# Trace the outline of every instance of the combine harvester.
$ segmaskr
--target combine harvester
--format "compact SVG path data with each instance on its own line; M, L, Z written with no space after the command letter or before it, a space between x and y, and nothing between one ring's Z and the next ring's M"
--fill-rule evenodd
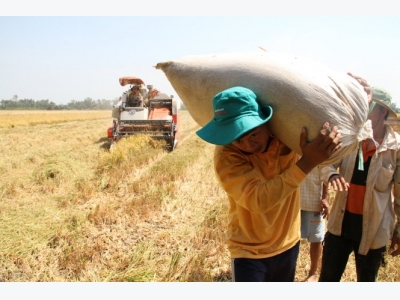
M110 149L122 138L134 135L141 134L149 135L154 139L166 141L166 149L170 151L174 150L178 141L177 137L178 125L178 114L179 104L172 96L162 93L155 89L150 85L145 86L144 82L140 78L134 77L121 77L119 80L121 86L130 85L130 89L123 93L118 104L114 106L112 112L113 122L113 126L109 127L107 131L108 138L112 139ZM143 99L142 106L138 106L134 107L128 106L128 100L132 87L138 87Z

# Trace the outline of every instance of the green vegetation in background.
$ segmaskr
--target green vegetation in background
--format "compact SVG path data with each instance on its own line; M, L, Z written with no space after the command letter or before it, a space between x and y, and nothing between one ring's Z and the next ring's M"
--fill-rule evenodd
M0 110L111 110L115 100L111 100L99 99L96 101L90 98L86 98L82 101L72 100L66 105L62 104L57 105L57 104L51 101L47 100L38 100L36 101L32 99L18 99L17 94L10 100L4 100L4 99L0 101Z

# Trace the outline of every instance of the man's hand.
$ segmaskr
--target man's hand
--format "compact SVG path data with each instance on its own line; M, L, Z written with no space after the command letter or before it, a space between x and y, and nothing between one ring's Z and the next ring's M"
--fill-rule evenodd
M394 236L393 238L392 236L392 241L390 245L390 249L389 249L391 257L392 256L396 256L400 254L400 238Z
M338 127L333 125L332 129L327 121L323 126L318 136L311 142L307 142L307 130L303 127L300 138L300 147L302 151L302 156L297 163L298 167L307 175L312 169L326 160L329 159L331 155L341 148L342 144L340 141L342 133L338 132Z
M394 237L392 237L391 242L390 249L390 253L392 256L396 256L400 254L400 238Z
M349 187L349 183L347 183L343 177L338 174L334 175L333 175L329 178L328 185L328 189L330 189L332 187L334 191L347 191Z
M355 75L351 74L353 73L348 72L347 74L357 80L364 88L364 90L367 94L368 99L368 103L370 103L372 100L372 94L370 88L370 86L367 81L363 78L359 76Z
M328 218L330 213L330 208L329 204L328 199L322 199L320 205L321 205L320 212L322 214L323 218Z

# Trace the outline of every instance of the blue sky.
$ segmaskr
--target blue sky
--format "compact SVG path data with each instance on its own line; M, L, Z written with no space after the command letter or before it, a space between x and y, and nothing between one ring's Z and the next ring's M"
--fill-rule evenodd
M179 98L162 71L154 68L157 63L175 59L186 55L250 51L257 51L259 46L273 52L289 52L322 62L339 71L355 73L367 79L371 85L378 85L390 91L396 104L400 108L400 16L320 16L314 15L261 16L183 16L147 16L101 16L53 16L49 10L41 16L27 13L18 14L12 9L9 14L0 16L0 99L10 99L16 94L20 100L26 98L35 100L48 99L58 104L87 98L112 100L120 96L127 88L119 86L118 77L131 75L142 78L146 84L152 84L161 91ZM147 13L147 7L142 5L142 11Z

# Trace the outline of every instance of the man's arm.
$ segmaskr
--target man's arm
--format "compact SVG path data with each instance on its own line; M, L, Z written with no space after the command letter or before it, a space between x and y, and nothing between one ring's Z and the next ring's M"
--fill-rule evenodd
M292 158L293 164L281 173L268 178L261 174L259 167L251 164L240 150L231 145L227 146L217 146L215 149L214 164L215 172L221 186L231 199L235 201L237 205L242 207L251 212L261 214L275 207L279 203L283 200L293 197L293 193L299 189L299 184L307 177L294 163L297 159L297 154L293 151L289 154Z
M329 198L328 187L324 184L322 182L322 190L321 207L320 211L323 216L323 218L328 218L330 213Z
M394 202L393 204L394 210L396 217L396 221L392 239L391 238L390 253L392 256L396 256L400 254L400 157L399 151L397 154L399 157L397 160L395 172L393 178L394 178L393 189Z

